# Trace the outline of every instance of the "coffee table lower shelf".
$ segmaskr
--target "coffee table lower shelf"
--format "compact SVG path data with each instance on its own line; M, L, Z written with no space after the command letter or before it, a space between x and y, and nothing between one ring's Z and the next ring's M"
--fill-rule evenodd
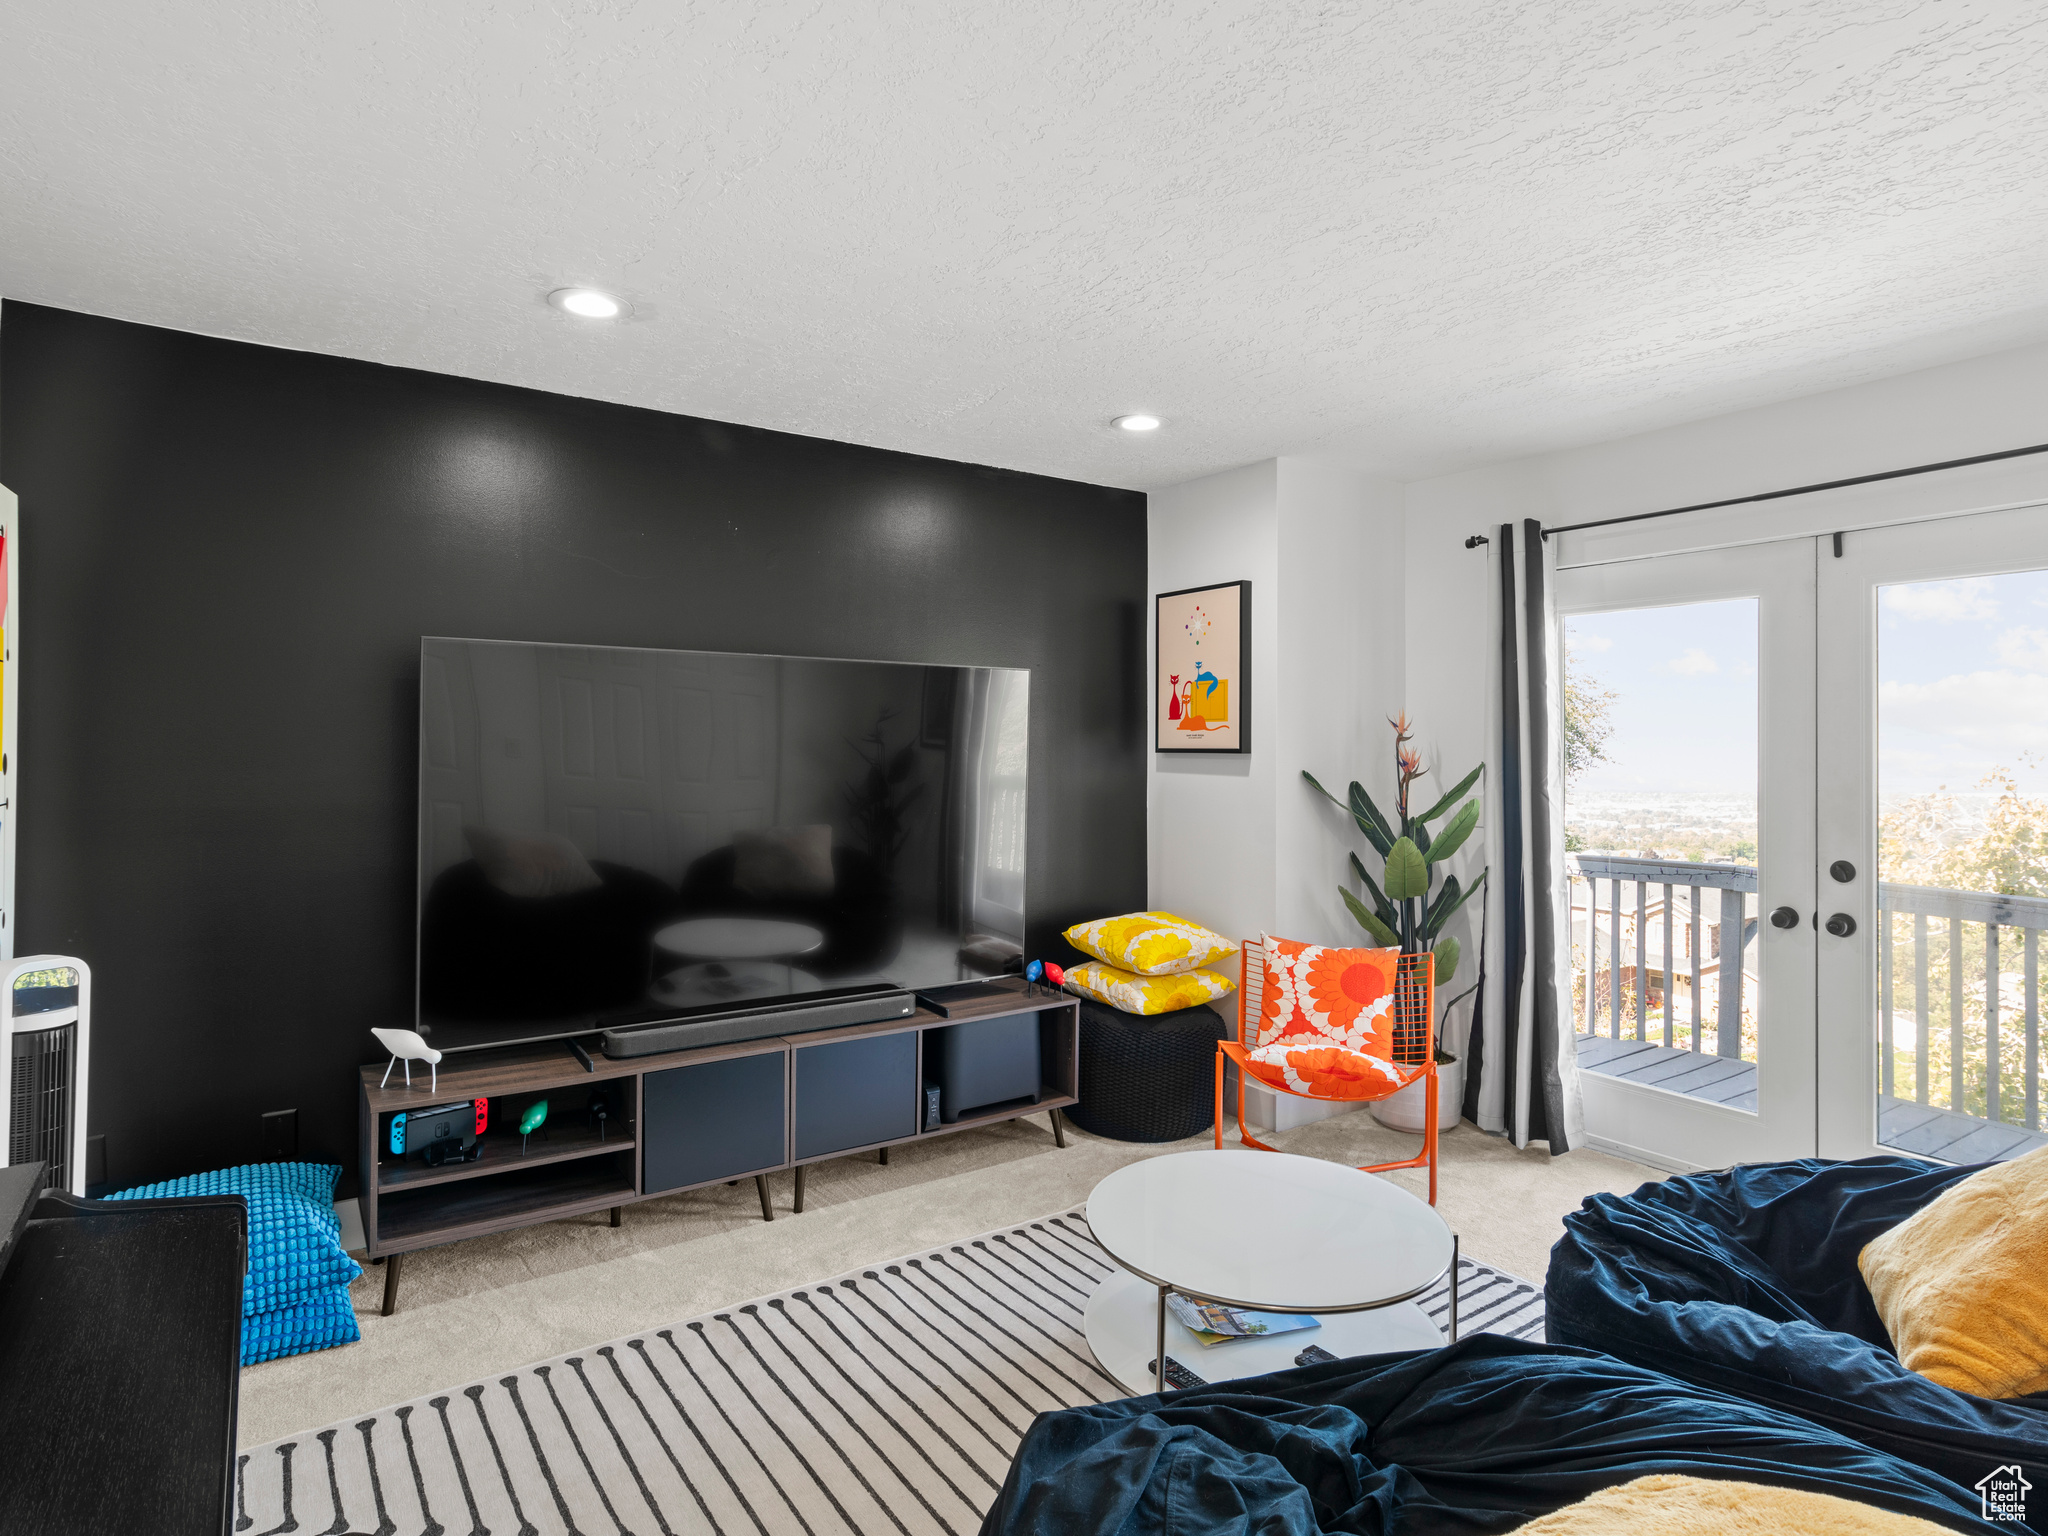
M1437 1348L1444 1342L1441 1332L1416 1303L1409 1301L1371 1310L1318 1314L1319 1327L1261 1338L1247 1338L1209 1348L1201 1344L1168 1311L1165 1326L1167 1355L1211 1383L1295 1368L1295 1355L1312 1343L1340 1357ZM1086 1303L1084 1334L1097 1363L1134 1396L1154 1392L1159 1293L1156 1286L1122 1270L1107 1278Z

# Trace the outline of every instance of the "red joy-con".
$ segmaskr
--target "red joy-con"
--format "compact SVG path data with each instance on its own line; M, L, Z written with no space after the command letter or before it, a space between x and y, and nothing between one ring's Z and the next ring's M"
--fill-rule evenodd
M480 1097L474 1100L475 1120L475 1133L480 1136L485 1132L487 1124L488 1098Z

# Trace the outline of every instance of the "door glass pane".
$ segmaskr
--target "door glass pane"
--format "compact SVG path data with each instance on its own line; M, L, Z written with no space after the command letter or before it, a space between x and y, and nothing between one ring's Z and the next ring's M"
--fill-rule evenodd
M1570 616L1565 621L1566 842L1572 906L1573 993L1581 1068L1755 1113L1762 1002L1758 971L1758 601L1751 598Z
M1960 1163L2013 1157L2043 1144L2039 1007L2041 929L2048 924L2048 570L1888 586L1878 589L1878 779L1879 785L1878 1140L1895 1148Z

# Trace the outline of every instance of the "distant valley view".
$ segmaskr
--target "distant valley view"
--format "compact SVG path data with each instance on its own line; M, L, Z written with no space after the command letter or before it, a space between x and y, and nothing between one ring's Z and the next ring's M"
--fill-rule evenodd
M1571 852L1603 853L1677 861L1755 863L1757 852L1757 811L1755 795L1664 792L1578 791L1568 794L1566 812L1566 849Z
M1570 790L1566 801L1566 851L1696 862L1756 863L1759 850L1756 797L1743 794ZM1930 878L1924 871L1901 867L1894 840L1909 844L1924 857L1984 841L2007 801L2017 796L1983 790L1881 798L1888 878Z

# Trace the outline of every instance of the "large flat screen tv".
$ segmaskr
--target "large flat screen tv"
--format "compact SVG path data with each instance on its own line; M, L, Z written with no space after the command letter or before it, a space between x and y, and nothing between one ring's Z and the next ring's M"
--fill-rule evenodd
M421 642L418 796L418 1027L431 1044L454 1050L844 998L880 988L928 988L1021 969L1024 931L1028 671L442 638Z

